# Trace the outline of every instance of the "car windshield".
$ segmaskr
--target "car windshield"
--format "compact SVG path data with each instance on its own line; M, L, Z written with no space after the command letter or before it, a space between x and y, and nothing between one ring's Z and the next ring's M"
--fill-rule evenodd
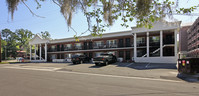
M102 54L98 57L109 57L109 54Z
M73 55L72 58L79 57L81 55Z
M84 55L73 55L72 58L80 57L84 57Z

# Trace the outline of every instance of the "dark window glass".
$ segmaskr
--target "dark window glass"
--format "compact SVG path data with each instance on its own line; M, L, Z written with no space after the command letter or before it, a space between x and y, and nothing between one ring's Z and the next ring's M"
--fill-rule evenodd
M130 55L130 51L126 51L126 60L130 60L131 59Z
M124 51L119 51L119 57L124 57Z

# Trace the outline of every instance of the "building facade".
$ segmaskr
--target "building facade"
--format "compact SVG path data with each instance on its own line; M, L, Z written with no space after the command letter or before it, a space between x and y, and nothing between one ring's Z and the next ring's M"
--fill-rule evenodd
M180 28L179 37L179 51L178 55L179 53L179 58L186 58L187 57L188 45L188 41L187 34L188 36L187 31L189 29L191 25L190 24L188 25L183 26Z
M101 54L102 53L108 53L116 55L118 59L118 61L123 62L140 62L163 63L176 63L177 57L177 34L179 30L181 22L174 22L158 21L153 24L153 28L149 29L145 28L142 28L132 27L132 30L120 32L108 33L102 35L104 36L101 37L83 36L80 38L78 43L74 38L69 38L50 40L43 39L38 35L37 35L30 41L30 45L35 47L31 60L32 61L54 61L52 62L61 61L59 62L64 61L67 59L69 62L72 55L79 54L84 54L92 58L97 56ZM32 50L31 53L32 55Z
M188 47L188 51L187 56L190 57L199 57L199 19L198 17L195 21L187 31L187 39L188 43L187 41Z

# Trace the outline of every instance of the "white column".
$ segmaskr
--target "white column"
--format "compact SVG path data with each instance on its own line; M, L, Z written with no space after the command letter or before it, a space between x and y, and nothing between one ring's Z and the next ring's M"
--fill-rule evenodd
M30 62L32 59L32 45L30 45Z
M175 45L175 57L177 57L177 28L174 32Z
M160 34L160 57L163 57L163 31L161 29Z
M36 48L37 46L35 44L35 54L34 58L36 61Z
M40 61L41 59L41 43L40 45Z
M45 60L47 63L47 43L45 43Z
M147 57L149 57L149 33L148 31L146 35L147 37Z
M137 35L138 34L134 33L134 62L137 56L137 44L136 39Z

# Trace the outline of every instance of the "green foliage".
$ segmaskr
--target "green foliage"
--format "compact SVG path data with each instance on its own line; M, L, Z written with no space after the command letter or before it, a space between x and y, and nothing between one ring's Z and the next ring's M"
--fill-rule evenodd
M43 32L41 32L41 34L42 38L47 39L51 39L51 36L49 32L47 31Z
M16 38L17 40L17 35L15 33L8 29L5 29L1 31L2 40L1 38L2 42L3 40L2 45L4 46L1 46L3 50L2 59L7 59L7 57L16 57L17 53L16 51L19 50L15 47L17 46ZM6 45L3 45L4 44Z
M71 28L72 19L72 15L79 10L83 10L82 11L87 19L88 27L88 31L90 31L91 35L94 36L99 36L104 32L106 28L113 25L116 20L120 19L123 21L120 26L128 27L130 26L126 23L129 22L136 21L137 23L137 27L141 27L152 28L152 23L163 18L167 16L171 17L174 12L176 13L176 12L180 14L189 14L193 11L197 9L199 6L193 6L189 8L180 8L178 5L178 0L53 0L51 1L60 7L60 11L64 17L67 22L68 26ZM11 13L12 17L14 12L17 8L18 5L21 1L23 5L28 0L7 0L8 8L9 12ZM43 5L39 4L47 0L33 0L38 4L37 8L39 8ZM77 37L79 36L75 36L73 37Z
M17 55L17 51L24 51L29 52L29 44L28 44L30 39L31 39L34 34L31 31L22 29L17 30L14 32L12 32L12 31L8 29L5 29L1 31L1 43L2 55L2 59L8 59L8 57L14 57L14 59Z

